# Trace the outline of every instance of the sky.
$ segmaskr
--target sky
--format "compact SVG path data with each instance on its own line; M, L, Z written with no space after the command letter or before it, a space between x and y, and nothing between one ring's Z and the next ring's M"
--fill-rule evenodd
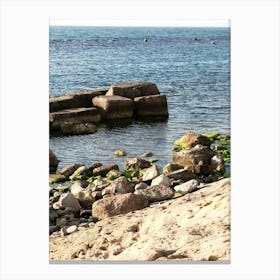
M209 20L187 20L179 21L181 20L163 21L155 20L151 21L119 20L106 20L108 21L102 20L64 20L66 19L58 20L56 19L49 22L51 26L171 26L194 27L229 27L231 22L227 19Z

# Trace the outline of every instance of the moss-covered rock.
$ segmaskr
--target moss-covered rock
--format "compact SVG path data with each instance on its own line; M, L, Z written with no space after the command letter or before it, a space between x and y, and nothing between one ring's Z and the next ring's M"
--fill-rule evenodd
M117 149L119 150L115 150L113 154L116 156L121 157L126 156L126 152L123 150Z
M198 144L200 144L204 146L210 146L211 142L209 138L203 135L190 131L191 132L186 132L185 135L181 137L181 138L174 141L174 144L181 149L190 149L197 145Z
M49 177L49 184L51 184L61 182L67 181L68 178L66 176L59 174L50 174Z

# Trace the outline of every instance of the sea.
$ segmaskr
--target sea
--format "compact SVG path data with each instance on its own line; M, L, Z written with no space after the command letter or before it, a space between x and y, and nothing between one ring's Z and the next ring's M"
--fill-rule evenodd
M150 159L155 160L160 168L171 161L174 140L179 139L187 130L202 133L215 131L224 134L230 134L230 28L161 27L95 27L49 26L49 97L64 95L70 91L92 88L130 81L146 81L155 83L162 94L167 95L169 118L165 121L151 121L147 122L135 121L113 125L100 124L96 133L87 135L60 137L51 137L48 144L60 160L59 167L74 163L78 163L88 166L95 162L108 163L117 163L122 171L125 160L129 158L140 156L145 152L150 152L154 155ZM112 153L118 149L126 150L127 156L118 158Z

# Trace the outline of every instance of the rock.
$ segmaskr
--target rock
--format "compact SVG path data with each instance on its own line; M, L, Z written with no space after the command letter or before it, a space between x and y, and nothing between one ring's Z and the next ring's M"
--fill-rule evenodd
M59 161L58 160L56 156L50 148L49 150L49 173L55 173L57 169Z
M184 182L189 180L197 178L196 177L196 175L188 169L184 168L185 169L180 169L170 173L166 176L171 180L180 180L184 181Z
M50 174L49 177L49 184L57 183L66 181L67 179L67 177L63 175L59 174Z
M120 177L121 176L121 172L118 170L111 170L106 174L106 178L108 178L110 180L115 180L115 179Z
M92 190L91 186L90 186L86 188L81 187L81 185L76 183L74 184L73 184L71 188L71 193L75 196L73 197L77 198L81 206L85 209L90 209L93 203L96 199L95 198L92 194Z
M140 158L137 157L135 158L130 159L125 162L125 169L128 170L138 170L148 168L152 165L151 164L150 162Z
M105 177L109 171L114 170L119 170L119 169L118 165L117 165L113 163L109 164L106 164L99 167L93 169L92 174L93 172L93 176L100 176Z
M65 110L60 111L56 112L50 113L50 134L55 135L74 134L75 131L78 132L78 129L80 129L82 133L86 133L86 129L91 130L96 130L95 124L100 122L101 117L98 109L93 107L91 108L81 108Z
M75 212L79 211L81 207L78 201L71 192L67 192L69 193L63 193L60 197L59 202L58 200L58 205L60 205L60 207L72 209Z
M128 83L116 84L112 85L106 94L106 96L112 96L116 95L128 98L133 99L137 97L144 96L152 95L156 95L160 94L160 93L157 87L154 83L146 82L126 82Z
M93 203L92 208L92 215L94 218L101 219L108 217L126 213L144 208L148 206L148 200L142 195L140 195L129 193L125 194L119 194L117 195L104 198Z
M105 95L109 88L110 87L100 87L102 88L89 89L81 90L74 92L69 92L65 95L68 97L73 97L77 102L79 106L77 107L85 107L87 108L92 107L92 99L97 96L101 95Z
M92 173L91 169L90 169L85 166L82 166L77 169L76 170L69 178L72 180L76 180L85 179L86 177L90 177L92 174Z
M139 118L152 117L162 117L167 118L169 114L168 112L167 99L165 95L150 95L152 96L139 97L135 98L134 101L135 109L134 107L134 112L135 116Z
M191 180L190 180L180 185L178 185L174 187L175 191L176 191L182 194L186 194L197 190L198 188L199 182L197 180L193 179Z
M93 183L92 191L100 191L104 189L105 187L109 186L110 183L106 180L102 179L96 179Z
M170 187L170 181L168 177L162 174L163 175L160 175L152 180L151 185L151 186L158 185L164 185L168 187Z
M142 179L143 181L147 181L151 180L155 178L160 174L158 169L156 165L154 163L152 166L145 170L145 174L144 172Z
M66 233L69 234L74 233L72 232L78 231L78 227L75 225L73 225L71 226L66 229Z
M58 173L67 177L68 177L74 173L76 169L77 171L77 169L82 166L78 164L70 164L72 165L68 165L62 168L58 171Z
M94 106L96 106L99 110L101 114L101 118L104 120L114 120L119 119L132 118L133 114L133 104L132 100L124 97L118 96L99 96L94 98L93 98L92 102Z
M135 190L146 189L148 186L146 183L142 182L139 183L135 185Z
M146 197L149 201L150 202L154 202L169 199L173 197L174 193L174 192L170 187L162 185L153 185L155 186L151 186L145 189L142 189L135 191L135 194L140 194Z
M153 156L153 153L151 152L146 152L142 154L141 157L149 157Z
M52 97L49 99L49 110L50 112L54 112L62 110L69 109L78 108L79 106L79 105L76 99L72 96L65 96L66 95L62 96Z
M210 146L211 142L211 140L207 137L203 135L190 131L191 132L186 132L184 136L174 142L174 144L182 149L190 149L197 145L198 144L200 144L204 146Z
M223 157L220 155L216 155L211 158L211 170L212 168L213 172L218 173L222 175L224 174L225 170L225 165Z
M169 163L163 167L163 169L162 173L166 175L180 169L181 169L185 168L181 165L172 163Z
M129 193L133 192L134 188L134 184L129 181L128 181L126 177L122 176L115 180L107 187L103 190L104 192L102 193L103 195L108 194L120 194Z
M121 157L126 156L126 152L123 150L115 150L114 153L114 155Z
M58 230L58 227L56 225L53 225L49 226L49 235Z
M81 123L77 124L69 122L63 122L60 127L60 129L61 135L65 136L72 135L79 135L95 133L97 130L97 126L91 123ZM56 134L55 132L53 135L60 135L60 133Z
M178 151L173 151L172 157L172 161L175 163L182 165L186 168L197 174L206 175L210 175L213 171L212 167L211 166L211 158L216 155L216 152L215 152L208 147L199 144L194 147L190 149L189 150L185 149Z
M231 223L230 212L230 179L224 179L214 183L210 186L171 200L157 203L152 207L145 208L141 210L103 219L92 226L80 232L75 232L75 236L57 237L51 236L49 243L50 259L54 261L70 261L73 254L79 255L81 248L87 247L86 261L98 261L102 251L100 247L105 246L107 254L106 261L144 261L153 260L163 263L167 261L179 261L183 262L216 260L221 261L231 261L231 232L230 227Z
M55 223L55 222L58 217L58 215L56 211L50 207L49 210L49 223L51 224Z

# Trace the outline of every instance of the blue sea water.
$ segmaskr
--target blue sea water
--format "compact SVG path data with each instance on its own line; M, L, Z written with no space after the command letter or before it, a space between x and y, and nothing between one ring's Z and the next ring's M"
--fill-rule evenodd
M101 125L96 133L90 135L50 138L50 147L60 159L60 166L64 166L70 163L79 163L89 165L96 161L104 163L115 162L121 166L127 158L139 155L147 151L153 152L153 158L160 160L157 164L161 167L171 160L173 141L183 135L188 129L201 133L211 131L230 134L230 28L194 28L172 27L168 28L150 27L59 27L51 26L49 32L49 96L57 96L62 95L69 91L110 85L116 83L134 80L142 80L156 83L161 93L167 95L169 111L169 119L165 122L154 122L146 123L135 121L130 124L112 127ZM114 149L124 149L127 153L127 157L123 158L116 158L113 154ZM149 39L146 43L143 38Z

